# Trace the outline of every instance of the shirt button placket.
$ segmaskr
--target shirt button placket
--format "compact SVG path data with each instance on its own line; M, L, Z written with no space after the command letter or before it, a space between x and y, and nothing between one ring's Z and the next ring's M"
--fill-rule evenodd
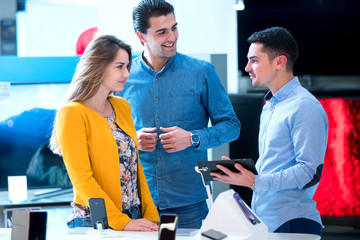
M159 81L157 75L154 76L155 90L154 102L155 110L155 114L156 120L155 124L158 129L160 128L159 123L160 117L159 119L160 111L160 103L158 95L159 95L160 90Z
M156 128L159 129L160 129L160 107L161 105L159 96L161 89L160 83L158 78L156 74L154 77L155 91L155 95L153 99L155 108L155 115L154 115L156 120L155 123ZM162 169L161 165L158 164L157 171L157 180L160 181L161 179L162 172L161 169ZM157 158L159 162L161 159L161 151L157 151ZM158 181L157 185L158 184L159 197L160 199L161 191L161 185ZM157 144L161 144L160 142Z

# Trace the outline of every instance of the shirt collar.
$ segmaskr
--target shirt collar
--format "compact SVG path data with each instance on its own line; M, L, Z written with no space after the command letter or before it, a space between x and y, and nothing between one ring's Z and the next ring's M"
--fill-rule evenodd
M160 71L156 73L151 67L149 67L144 59L143 54L145 52L142 52L141 57L141 63L143 67L145 67L149 71L155 74L162 74L160 73L164 72L172 65L175 60L175 59L178 54L177 52L175 56L170 58L170 59L167 63Z
M298 79L299 78L295 76L295 77L282 87L273 95L271 91L270 91L265 95L264 99L267 101L271 100L272 101L276 102L280 102L284 100L294 89L300 85L300 83Z

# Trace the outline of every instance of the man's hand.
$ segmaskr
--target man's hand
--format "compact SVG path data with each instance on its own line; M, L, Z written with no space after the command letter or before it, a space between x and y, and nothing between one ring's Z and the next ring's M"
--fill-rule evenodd
M237 173L231 171L227 168L219 164L216 166L226 174L227 175L223 175L218 173L210 173L210 175L214 177L214 180L234 185L243 186L251 188L253 186L254 182L254 174L250 171L241 166L241 164L237 163L236 162L235 167L235 168L239 170L241 172ZM223 156L221 160L231 160L228 158Z
M158 136L156 131L156 127L152 127L154 128L143 128L137 131L138 143L139 150L150 152L154 151L156 149L156 145L158 140Z
M161 142L166 152L170 153L180 151L190 146L191 144L190 137L191 139L191 134L190 132L180 128L176 126L167 128L160 127L161 132L162 131L166 133L160 134L160 136Z
M158 229L158 225L144 218L140 219L138 219L130 220L128 224L125 226L123 230L126 231L157 231Z

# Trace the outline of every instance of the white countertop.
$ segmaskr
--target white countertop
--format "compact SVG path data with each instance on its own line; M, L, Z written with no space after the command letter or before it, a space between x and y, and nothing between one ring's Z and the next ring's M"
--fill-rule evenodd
M101 239L108 238L126 240L141 239L145 240L149 239L156 240L157 238L157 232L140 232L118 231L111 231L110 235L98 236L95 232L84 234L68 234L66 229L57 229L51 228L47 230L47 240L66 240ZM268 238L270 240L317 240L321 238L317 235L305 234L298 234L276 233L269 233ZM0 240L7 240L11 239L11 229L7 228L0 228ZM200 240L201 236L199 232L193 236L176 236L176 240ZM232 240L238 240L247 239L240 236L229 236L225 239Z

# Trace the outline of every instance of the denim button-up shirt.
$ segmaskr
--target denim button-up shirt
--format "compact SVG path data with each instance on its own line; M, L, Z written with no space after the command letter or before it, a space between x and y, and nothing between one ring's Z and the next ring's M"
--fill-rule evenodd
M327 144L328 122L326 113L321 105L314 96L301 86L299 80L295 77L278 91L273 97L270 91L265 97L266 102L261 115L259 138L259 158L255 166L259 174L255 176L255 190L252 201L252 208L264 222L272 232L289 220L297 218L305 218L313 220L321 224L320 214L316 209L316 202L312 200L320 179Z
M240 123L235 114L226 92L213 66L207 62L178 53L158 72L153 71L145 62L142 56L135 58L132 63L130 76L126 83L123 91L118 94L130 102L132 109L132 117L137 130L146 127L156 127L158 134L162 134L159 127L168 127L177 126L188 131L195 130L200 136L200 144L196 149L189 148L173 153L167 153L159 140L155 151L151 152L140 151L140 161L143 167L155 205L162 209L185 206L199 202L207 198L206 192L199 174L194 171L197 161L207 161L207 149L219 146L234 140L239 136L240 128ZM209 118L212 126L208 127Z

